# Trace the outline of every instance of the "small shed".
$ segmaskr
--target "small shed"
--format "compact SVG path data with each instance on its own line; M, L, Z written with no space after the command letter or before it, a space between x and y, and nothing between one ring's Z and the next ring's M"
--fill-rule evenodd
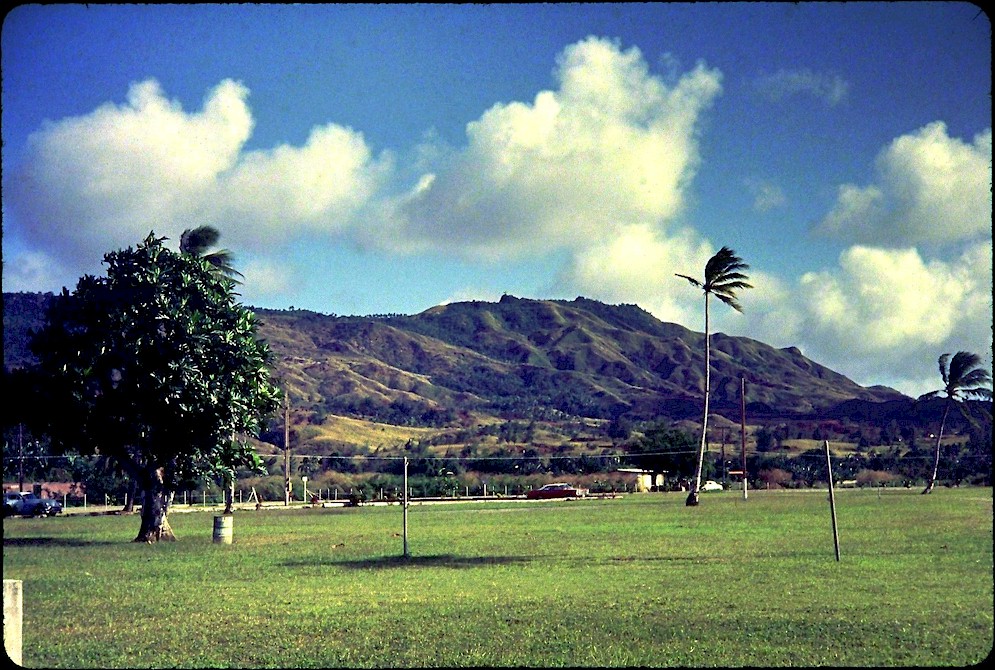
M634 474L636 479L636 485L635 487L637 492L645 492L663 489L665 482L665 475L667 471L655 471L638 468L620 468L617 472Z

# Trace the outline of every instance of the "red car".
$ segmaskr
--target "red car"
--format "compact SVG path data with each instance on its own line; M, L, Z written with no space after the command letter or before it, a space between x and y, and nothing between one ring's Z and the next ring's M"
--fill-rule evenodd
M532 499L571 498L585 497L589 490L577 488L567 483L554 483L545 485L538 489L528 491L525 498Z

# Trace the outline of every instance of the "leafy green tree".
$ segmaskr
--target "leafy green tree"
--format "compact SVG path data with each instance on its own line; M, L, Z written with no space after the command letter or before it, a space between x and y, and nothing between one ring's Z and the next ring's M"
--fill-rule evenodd
M31 369L9 369L5 367L0 373L0 389L3 393L4 411L0 420L3 442L3 473L5 481L16 477L22 489L25 479L30 482L44 477L47 451L42 445L42 440L47 440L44 433L44 411L38 395L38 379Z
M691 477L695 471L696 464L694 439L684 431L663 425L658 425L646 430L644 435L628 446L625 461L628 465L650 471L654 485L658 475L667 474L675 478Z
M212 250L220 238L220 232L212 226L205 225L192 229L187 229L181 234L180 243L180 252L199 258L207 262L215 272L238 283L237 277L243 276L233 267L234 255L228 249ZM237 473L234 467L220 468L218 476L219 482L224 491L225 508L223 514L233 514L235 484ZM237 446L229 445L225 448L237 450Z
M750 269L729 247L723 246L706 264L703 281L681 274L675 275L685 279L694 286L702 289L704 296L705 348L705 371L704 410L700 445L695 476L685 504L689 506L699 505L699 492L701 484L701 472L705 454L710 391L710 341L709 318L709 296L714 296L737 311L743 311L736 298L737 290L753 287L747 282L748 276L739 271Z
M933 491L938 473L942 437L950 409L956 406L969 423L973 422L964 409L962 401L970 397L991 400L993 391L986 387L991 385L992 378L989 372L981 367L981 358L976 354L964 351L960 351L952 356L948 353L942 354L937 361L944 387L921 396L920 401L943 394L947 400L936 439L933 468L922 494L928 494Z
M758 429L756 436L756 447L758 452L767 452L772 450L776 445L775 437L772 432L765 427Z
M259 467L260 459L246 440L232 437L257 433L262 418L279 406L279 390L270 382L268 346L257 338L254 316L234 300L234 280L216 271L206 259L165 249L162 239L150 234L139 246L106 254L107 277L83 276L72 294L65 289L48 310L46 325L34 336L32 347L39 360L39 369L47 383L52 420L48 430L63 447L113 456L144 491L141 528L135 541L150 542L176 539L166 517L173 494L183 480L212 478L237 467Z

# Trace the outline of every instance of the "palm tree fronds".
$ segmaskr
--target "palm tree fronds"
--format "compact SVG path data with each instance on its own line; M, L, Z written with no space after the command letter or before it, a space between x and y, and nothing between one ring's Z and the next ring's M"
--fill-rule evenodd
M956 379L962 381L965 376L981 364L981 360L978 355L970 352L962 351L958 351L949 362L948 372L950 379L948 381Z
M724 275L728 275L737 271L749 269L749 265L743 262L730 247L724 246L706 263L705 273L706 277Z
M711 293L724 303L738 312L742 313L742 308L734 296L729 294L714 291Z
M964 391L966 396L982 400L993 400L993 393L992 389L982 388L970 389Z
M222 249L208 252L209 248L217 243L220 238L220 232L212 226L205 225L192 229L187 229L182 233L180 241L180 251L185 254L196 256L211 265L214 270L219 274L238 283L235 277L244 277L241 273L234 268L234 255L229 249Z
M683 278L690 282L693 285L700 288L702 286L701 282L696 279L686 275L680 274L675 274L675 276Z
M245 276L235 269L233 265L234 255L227 248L202 255L202 258L220 272L230 278Z
M733 280L743 280L748 279L748 276L742 273L736 272L724 272L720 275L722 281Z
M988 385L992 383L992 379L990 373L986 370L982 368L975 368L964 375L961 382L961 386L965 388Z
M713 284L712 289L713 292L728 292L745 288L753 288L753 286L747 282L743 281L732 281L730 282L724 282Z
M220 238L220 232L212 226L205 225L192 229L186 229L182 234L180 240L180 252L196 255L203 255L206 250L217 243Z
M945 353L938 358L938 366L944 386L947 386L949 382L948 377L948 370L949 366L948 364L951 354Z

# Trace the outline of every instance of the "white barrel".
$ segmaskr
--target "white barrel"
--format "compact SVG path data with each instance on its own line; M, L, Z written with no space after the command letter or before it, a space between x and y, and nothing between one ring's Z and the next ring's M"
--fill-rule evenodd
M233 538L233 515L214 516L214 520L213 543L232 544Z

